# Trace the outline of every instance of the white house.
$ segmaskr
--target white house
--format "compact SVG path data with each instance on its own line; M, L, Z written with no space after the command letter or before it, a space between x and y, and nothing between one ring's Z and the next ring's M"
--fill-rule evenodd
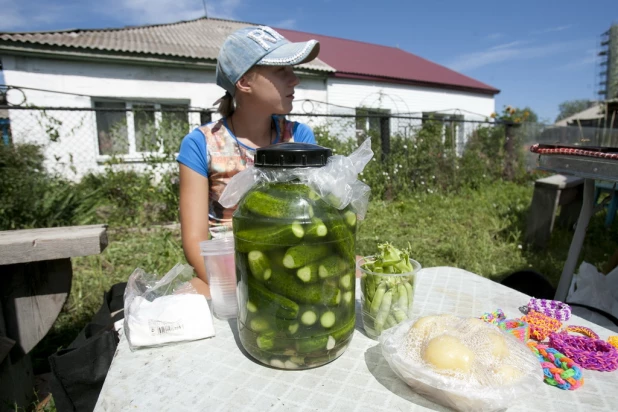
M13 142L47 142L57 140L46 147L50 166L72 165L64 172L78 178L88 172L100 170L112 152L138 168L149 149L143 130L147 125L157 130L165 121L184 118L187 130L208 120L212 114L205 112L225 92L215 84L215 65L219 48L228 34L248 23L202 18L170 24L99 30L77 30L29 33L0 33L0 60L6 85L19 87L25 95L25 105L50 108L70 108L83 110L9 110ZM400 49L288 30L278 30L292 42L314 38L321 42L320 58L297 68L301 83L297 89L294 113L359 114L392 114L455 116L459 119L483 120L494 112L494 96L499 90ZM374 127L379 118L361 117L334 130L342 136L352 136ZM422 121L392 118L390 122L391 131L405 133ZM298 120L318 125L323 118L298 116ZM461 149L465 140L465 129L460 127L457 140ZM133 113L136 108L145 109L144 114Z

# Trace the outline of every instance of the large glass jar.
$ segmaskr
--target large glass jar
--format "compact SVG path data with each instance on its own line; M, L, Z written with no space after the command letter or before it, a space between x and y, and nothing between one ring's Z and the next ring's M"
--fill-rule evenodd
M355 323L355 266L356 214L349 208L339 210L325 201L306 185L297 180L283 182L259 182L243 196L233 216L233 226L235 242L238 307L238 325L241 343L248 353L262 363L278 368L297 369L317 367L335 359L343 353L351 340ZM326 163L330 150L319 146L295 143L284 143L257 150L255 167L269 168L320 167Z

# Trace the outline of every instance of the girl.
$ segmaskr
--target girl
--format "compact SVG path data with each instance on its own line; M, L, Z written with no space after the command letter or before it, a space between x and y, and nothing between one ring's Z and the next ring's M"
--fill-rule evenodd
M319 54L319 43L315 40L299 43L290 43L271 28L262 26L243 28L231 34L223 44L217 60L216 83L226 90L225 96L218 100L221 119L199 127L184 137L177 160L180 164L180 218L183 249L188 262L195 270L199 279L207 284L207 279L203 259L200 255L199 242L215 237L231 235L231 220L234 209L225 209L217 202L230 178L242 170L252 165L256 148L276 143L289 141L315 143L315 138L311 129L306 125L285 120L283 115L291 113L295 87L300 83L291 66L311 61ZM208 294L206 285L193 282L199 291Z

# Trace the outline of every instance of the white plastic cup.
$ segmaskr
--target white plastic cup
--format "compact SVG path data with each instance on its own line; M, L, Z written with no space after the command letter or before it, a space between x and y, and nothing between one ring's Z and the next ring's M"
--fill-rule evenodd
M234 239L231 237L223 237L200 242L201 255L204 257L204 262L210 288L212 308L214 316L222 320L237 318L236 276L234 246Z

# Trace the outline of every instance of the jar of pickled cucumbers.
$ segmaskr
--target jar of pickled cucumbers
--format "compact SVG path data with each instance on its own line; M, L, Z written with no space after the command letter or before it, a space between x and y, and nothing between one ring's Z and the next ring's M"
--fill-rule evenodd
M238 305L238 325L241 343L248 353L262 363L278 368L297 369L317 367L335 359L343 353L351 340L355 323L355 271L356 213L349 207L340 210L323 199L307 185L302 183L288 171L298 168L319 168L324 166L331 155L331 150L317 145L294 143L280 143L256 150L255 167L264 170L269 178L257 183L242 197L233 216Z

